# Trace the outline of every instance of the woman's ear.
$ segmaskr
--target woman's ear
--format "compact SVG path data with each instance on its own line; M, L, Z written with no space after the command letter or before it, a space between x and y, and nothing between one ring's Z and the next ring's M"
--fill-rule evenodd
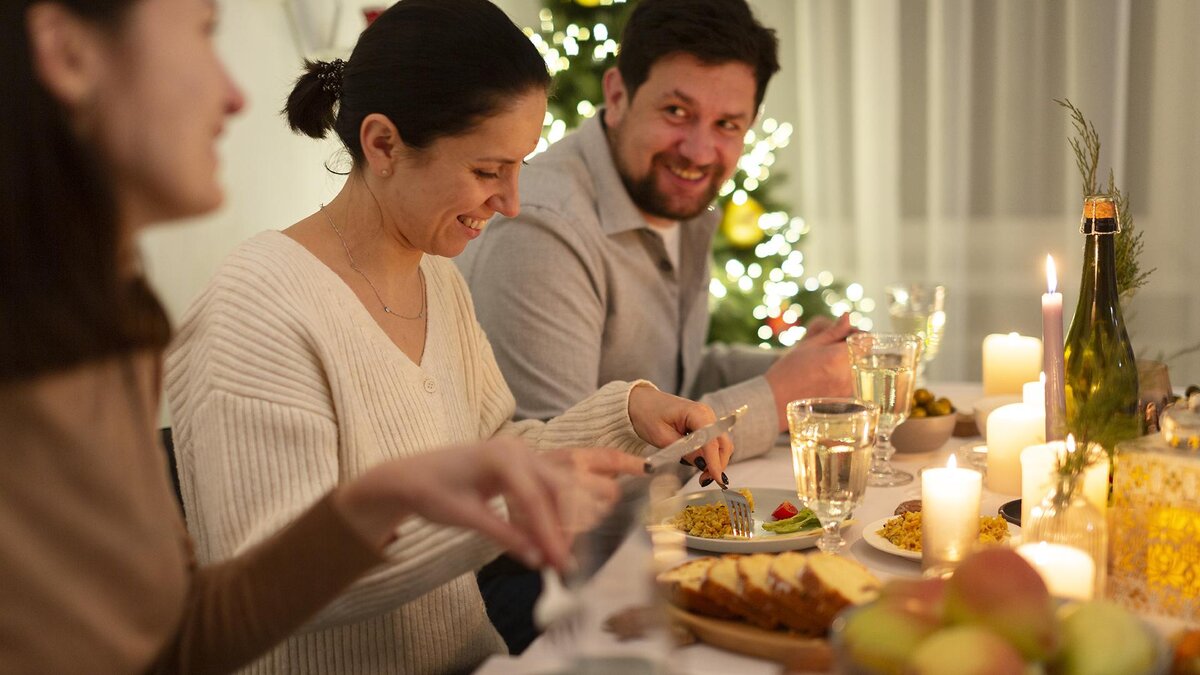
M66 107L74 110L91 98L102 76L105 66L103 37L96 28L57 2L35 2L26 11L26 27L29 38L33 70L41 84Z
M391 175L395 165L400 159L405 146L394 123L385 115L378 113L371 113L365 117L360 127L360 144L362 148L368 172L385 177Z

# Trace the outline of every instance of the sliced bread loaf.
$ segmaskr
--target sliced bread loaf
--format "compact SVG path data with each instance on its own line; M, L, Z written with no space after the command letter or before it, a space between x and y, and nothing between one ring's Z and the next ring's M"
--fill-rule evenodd
M836 555L815 554L810 556L801 578L801 583L809 599L809 605L814 617L827 627L838 612L850 605L861 605L878 597L880 582L868 569L856 561Z
M657 584L670 603L682 609L717 618L734 618L735 614L704 595L701 589L710 569L720 558L705 557L689 561L658 575Z

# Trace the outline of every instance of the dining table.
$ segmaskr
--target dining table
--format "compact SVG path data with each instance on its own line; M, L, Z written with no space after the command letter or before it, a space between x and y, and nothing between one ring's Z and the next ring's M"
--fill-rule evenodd
M642 580L649 578L654 549L645 528L636 526L604 564L578 591L585 609L572 633L570 644L565 646L560 636L541 636L520 656L494 656L476 672L484 675L535 674L564 672L573 654L645 655L665 660L669 665L665 672L723 675L779 675L783 669L779 663L709 646L701 641L672 649L665 655L663 641L640 644L638 640L622 640L605 628L605 620L652 597ZM892 466L917 476L911 484L893 487L868 487L862 502L842 532L848 544L841 554L858 561L884 582L898 578L921 578L921 562L878 550L864 539L864 527L891 516L899 503L921 498L920 470L944 465L963 446L983 444L983 438L977 436L954 436L936 450L916 453L897 452L891 459ZM764 455L731 463L727 472L732 487L796 489L787 434L782 434L773 448ZM979 383L934 383L928 387L939 396L948 397L959 411L970 411L983 394ZM1020 496L996 493L984 488L981 499L980 515L997 515L1000 506ZM1184 625L1178 620L1160 617L1142 617L1162 633L1167 635ZM700 490L694 478L680 487L680 494ZM688 558L712 554L688 549ZM1014 537L1019 537L1019 528L1011 528Z

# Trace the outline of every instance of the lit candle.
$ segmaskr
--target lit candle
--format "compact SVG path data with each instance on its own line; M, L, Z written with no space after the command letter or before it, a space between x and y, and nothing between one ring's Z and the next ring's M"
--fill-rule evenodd
M990 334L983 340L983 375L984 395L989 396L1022 393L1022 384L1037 379L1042 366L1042 347L1039 339L1014 333L1006 334Z
M1044 399L1046 408L1045 416L1046 440L1061 440L1065 431L1065 391L1062 305L1063 301L1062 294L1056 291L1057 283L1056 268L1052 257L1047 255L1046 271L1048 292L1042 296L1043 350L1043 368L1045 375Z
M1034 445L1026 448L1020 453L1021 471L1021 519L1022 527L1029 523L1030 510L1044 499L1054 485L1056 470L1056 460L1060 454L1074 451L1074 437L1068 436L1068 441L1054 441L1041 445ZM1085 470L1081 486L1083 496L1104 516L1107 508L1109 466L1107 461L1103 457Z
M955 457L951 456L945 468L927 468L922 473L922 567L927 577L948 574L977 545L982 484L982 475L977 471L957 467Z
M1037 406L1020 403L1007 405L996 409L988 416L987 425L988 455L987 486L989 490L1006 495L1022 495L1021 452L1027 447L1045 443L1044 409Z
M1046 497L1054 482L1055 462L1058 453L1063 451L1063 442L1049 442L1051 443L1029 446L1020 452L1021 475L1021 527L1029 526L1030 521L1030 510Z
M1022 390L1022 403L1032 406L1045 408L1045 373L1040 373L1038 382L1028 382L1023 385Z
M1093 598L1096 569L1092 558L1083 550L1065 545L1043 542L1037 542L1018 546L1016 551L1029 562L1039 573L1045 582L1051 594L1055 597L1078 600L1089 600Z

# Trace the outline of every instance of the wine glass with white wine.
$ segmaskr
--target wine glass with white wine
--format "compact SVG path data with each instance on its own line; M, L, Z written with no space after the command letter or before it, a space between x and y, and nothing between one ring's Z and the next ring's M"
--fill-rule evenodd
M945 285L929 283L909 283L905 284L892 284L885 287L892 330L897 333L911 333L920 334L924 341L924 349L922 357L917 365L916 378L918 382L923 381L925 366L937 357L944 334L946 321L945 307L947 291Z
M895 451L890 439L893 431L910 414L916 369L923 347L923 337L918 334L886 334L858 333L847 338L856 397L876 404L879 409L878 431L868 485L876 487L887 487L905 485L913 481L913 474L894 469L889 462Z
M821 551L832 554L840 551L847 545L840 533L841 524L861 502L866 488L879 415L878 407L871 402L844 398L818 398L793 401L788 404L787 410L794 470L798 496L818 517L825 532L818 545Z

